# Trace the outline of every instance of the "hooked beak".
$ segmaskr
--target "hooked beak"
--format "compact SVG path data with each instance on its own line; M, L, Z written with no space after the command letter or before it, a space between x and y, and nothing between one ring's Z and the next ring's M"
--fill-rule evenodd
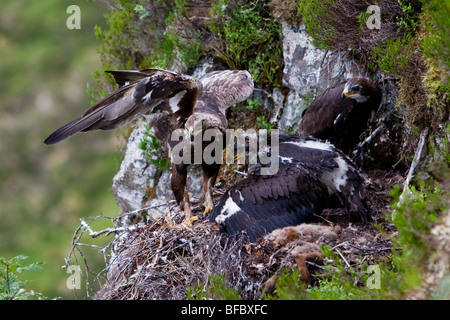
M348 98L352 98L357 96L357 94L350 94L348 90L349 89L344 89L343 93L341 95L341 99L343 99L347 97Z

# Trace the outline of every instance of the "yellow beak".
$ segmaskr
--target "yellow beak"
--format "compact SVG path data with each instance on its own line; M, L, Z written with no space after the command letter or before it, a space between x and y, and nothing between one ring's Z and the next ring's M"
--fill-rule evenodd
M350 98L355 97L358 95L356 94L350 94L348 90L346 89L344 89L343 94L343 96Z

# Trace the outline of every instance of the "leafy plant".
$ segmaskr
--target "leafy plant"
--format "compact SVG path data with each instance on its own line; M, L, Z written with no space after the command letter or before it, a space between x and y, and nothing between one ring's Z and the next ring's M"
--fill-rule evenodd
M247 107L247 109L251 111L257 111L259 108L259 103L258 99L249 99L246 101Z
M150 129L148 125L146 125L146 130L144 133L144 137L140 140L139 144L139 148L143 150L147 159L159 168L166 171L169 167L170 163L169 159L161 157L161 149L162 145L161 141L154 136L150 133Z
M264 116L257 116L256 121L257 119L257 126L262 129L266 129L269 132L273 129L274 125L272 123L268 122Z
M221 40L220 45L215 47L216 54L232 69L248 69L257 83L262 75L274 86L280 86L280 81L277 75L279 69L281 57L281 50L279 38L281 30L281 25L273 17L267 5L268 1L249 1L244 4L229 0L220 0L215 2L210 12L211 20L207 23L207 27Z
M417 13L414 9L411 2L401 0L397 0L404 14L404 16L398 16L396 17L397 23L397 25L405 30L407 30L411 32L415 32L418 26Z
M46 299L46 297L40 293L35 292L32 290L28 291L24 289L30 281L28 280L20 280L19 277L24 271L36 272L42 270L42 262L38 262L32 263L26 266L23 266L23 261L29 257L23 255L19 255L9 260L8 260L0 256L0 300L26 300L32 297L39 299Z

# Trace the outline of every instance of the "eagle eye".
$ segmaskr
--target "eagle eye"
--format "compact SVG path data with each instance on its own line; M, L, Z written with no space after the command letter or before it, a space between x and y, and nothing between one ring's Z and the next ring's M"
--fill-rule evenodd
M356 86L351 87L351 90L355 92L358 92L359 91L361 87L358 85Z

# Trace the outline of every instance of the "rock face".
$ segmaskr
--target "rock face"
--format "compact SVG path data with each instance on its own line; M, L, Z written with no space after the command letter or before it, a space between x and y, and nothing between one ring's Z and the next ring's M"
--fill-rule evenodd
M120 206L122 213L130 214L128 213L144 208L149 208L146 213L148 218L156 218L166 212L166 206L162 206L174 200L174 198L171 188L171 175L170 170L163 171L153 164L148 161L143 150L139 148L140 141L144 136L146 130L144 121L137 123L128 140L125 156L118 172L113 179L113 183L112 188L116 202ZM187 189L190 194L191 198L199 197L201 189L201 174L197 168L192 168L188 174L187 181Z
M282 83L286 90L274 88L272 94L262 103L270 109L271 118L270 122L278 121L279 129L296 131L304 109L308 107L313 98L328 87L354 76L359 75L359 69L355 62L346 58L343 53L320 50L313 45L304 25L296 27L282 22L282 45L284 66ZM174 199L170 186L170 172L163 172L145 159L145 155L138 145L145 131L144 122L140 122L135 128L129 138L124 160L118 172L113 181L113 189L116 201L122 209L122 212L128 212L147 207L156 206L148 215L155 217L164 212L164 207L157 207L164 202L169 202ZM188 178L188 187L193 197L199 197L201 190L201 174L191 169ZM192 74L196 77L200 77L205 73L214 69L214 64L210 58L199 64Z
M114 178L112 188L116 201L123 212L130 212L141 208L146 197L146 190L156 187L160 173L156 166L148 162L145 158L145 154L143 150L139 148L139 143L143 136L145 131L143 122L139 122L129 137L124 159L121 164L120 169Z
M328 87L336 84L348 78L359 75L359 69L355 62L346 58L343 53L318 49L312 43L311 37L307 33L304 23L297 27L282 22L282 43L284 66L282 83L289 91L286 97L286 102L279 123L280 129L285 129L289 128L296 129L301 119L301 114L315 97Z

